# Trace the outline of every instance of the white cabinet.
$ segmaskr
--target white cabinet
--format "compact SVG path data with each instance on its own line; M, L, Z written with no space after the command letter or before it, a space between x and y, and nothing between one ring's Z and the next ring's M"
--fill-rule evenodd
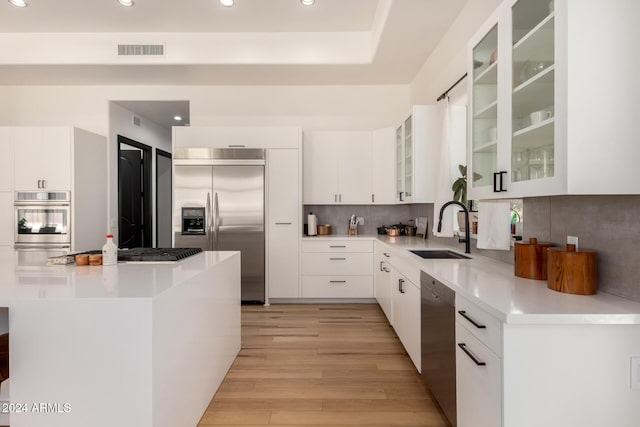
M461 427L474 427L478 426L497 427L502 426L501 381L502 370L500 358L490 351L486 345L476 338L464 327L457 322L456 327L456 363L457 425Z
M390 255L382 245L376 242L374 245L374 286L375 298L385 314L390 324L393 324L391 296L392 296L391 277L391 267L388 261Z
M463 427L487 426L498 427L502 426L502 364L501 360L502 350L502 323L482 309L459 295L456 295L456 378L457 410L458 426Z
M397 269L391 266L391 282L392 302L393 324L394 329L408 354L419 372L421 371L421 361L420 294L419 284L417 285L411 281Z
M72 152L71 148L72 140L72 128L68 127L13 127L12 131L14 147L14 163L15 177L14 186L16 191L45 189L59 191L70 191L72 178Z
M331 240L303 240L302 245L302 297L307 298L373 298L374 294L373 285L373 240Z
M372 193L371 204L395 204L395 164L393 160L395 157L395 141L396 129L392 127L372 131Z
M14 173L13 164L14 161L13 156L13 141L11 135L11 128L5 127L0 127L0 148L3 154L0 158L0 191L13 191L13 185Z
M304 132L304 204L370 204L372 195L372 132L326 131Z
M396 172L396 203L433 203L435 199L435 185L438 169L437 161L439 157L439 144L441 124L438 106L413 106L411 115L407 118L401 126L396 129L396 151L395 156L396 162L395 166Z
M300 298L299 281L299 259L300 249L299 245L301 232L300 222L301 212L300 198L299 149L269 149L267 153L267 202L268 240L267 263L269 294L269 298Z
M640 15L640 3L632 0L620 0L615 7L603 8L594 2L574 0L556 0L552 2L533 0L505 0L470 41L468 49L469 88L470 102L468 155L470 171L482 177L470 181L469 198L478 199L528 197L565 194L640 194L634 172L636 159L640 154L640 147L636 142L636 96L619 94L640 94L640 83L635 75L640 63L638 58L627 53L640 49L640 27L624 17ZM593 51L603 53L593 60Z
M13 227L14 221L13 198L13 192L9 191L0 191L0 246L13 247L14 243L14 238Z
M13 185L12 191L69 191L71 195L71 251L93 250L102 246L108 229L107 208L108 195L107 158L107 145L105 137L85 130L73 127L0 127L0 137L5 138L8 133L13 149L13 172L9 180ZM6 177L7 171L0 172ZM11 217L14 209L10 206ZM10 243L13 244L13 234Z
M179 126L173 128L173 148L256 148L260 149L281 148L299 149L299 142L300 128L294 127L244 126L240 127L228 126Z

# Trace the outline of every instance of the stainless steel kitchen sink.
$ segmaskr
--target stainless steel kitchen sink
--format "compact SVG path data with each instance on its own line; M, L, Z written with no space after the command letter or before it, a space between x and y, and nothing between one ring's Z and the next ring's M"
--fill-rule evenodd
M470 257L451 251L446 250L411 250L409 251L425 259L470 259Z

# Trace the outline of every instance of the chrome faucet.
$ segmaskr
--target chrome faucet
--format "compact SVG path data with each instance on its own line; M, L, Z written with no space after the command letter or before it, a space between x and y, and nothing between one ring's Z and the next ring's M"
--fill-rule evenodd
M441 208L439 214L439 219L437 229L438 232L441 232L442 226L443 211L450 205L454 204L460 206L463 210L465 214L465 239L458 238L460 243L465 243L465 253L470 253L470 237L469 216L469 212L467 207L462 203L458 201L449 201L444 204Z

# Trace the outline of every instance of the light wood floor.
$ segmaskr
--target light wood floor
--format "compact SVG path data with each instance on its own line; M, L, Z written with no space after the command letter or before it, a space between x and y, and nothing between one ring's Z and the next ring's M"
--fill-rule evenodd
M377 304L363 304L242 306L242 349L202 419L199 426L257 426L261 425L282 426L431 426L444 427L448 425Z

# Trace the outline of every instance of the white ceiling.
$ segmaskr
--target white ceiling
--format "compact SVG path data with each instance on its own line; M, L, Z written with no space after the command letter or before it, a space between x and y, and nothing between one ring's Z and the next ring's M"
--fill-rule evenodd
M134 7L126 8L119 5L116 0L27 0L30 6L18 9L5 0L0 0L0 46L7 46L11 54L0 58L0 80L5 84L193 84L291 85L320 84L409 84L468 0L317 0L313 7L302 6L299 0L236 0L236 6L229 8L221 6L217 0L136 0ZM158 34L181 34L193 38L195 33L233 34L229 40L241 40L244 50L236 56L243 56L247 52L253 55L243 63L225 59L203 61L206 52L189 45L190 51L176 52L175 47L166 47L174 56L163 61L128 63L113 60L111 50L99 57L99 47L95 48L97 58L91 62L79 53L73 58L74 48L90 49L95 37L111 37L113 41L122 41L124 33L151 38ZM295 60L296 50L283 60L270 54L282 54L302 31L319 42L308 47L310 60ZM257 33L278 33L288 40L270 50L261 47L251 51L251 38L267 37ZM30 45L24 43L19 34L31 37L40 37L40 33L74 33L74 38L61 40L55 39L65 35L45 34ZM349 34L367 34L356 49ZM50 54L66 43L67 55ZM24 60L29 54L39 60Z
M12 6L5 0L0 7L0 32L152 32L156 31L169 32L283 32L370 31L378 4L378 0L317 0L313 7L304 6L297 0L237 0L234 7L224 7L216 0L135 0L135 6L128 8L119 5L116 0L28 0L29 7L21 9ZM439 3L449 3L445 0Z
M135 7L121 7L116 0L28 0L27 8L16 8L4 0L0 0L0 82L4 85L320 85L409 84L468 0L317 0L313 7L305 7L297 0L236 0L236 6L229 8L221 6L217 0L135 0ZM152 61L124 62L107 49L101 54L99 42L108 39L110 48L124 39L158 41L163 42L177 37L190 38L191 42L183 53L175 45L167 46L167 51L177 55ZM134 113L167 127L176 125L173 116L180 113L189 122L189 101L117 101L121 105ZM208 34L216 34L231 41L221 58L212 53ZM93 62L86 60L87 53L97 55ZM243 61L234 62L235 57L241 57ZM54 49L62 49L62 56Z

